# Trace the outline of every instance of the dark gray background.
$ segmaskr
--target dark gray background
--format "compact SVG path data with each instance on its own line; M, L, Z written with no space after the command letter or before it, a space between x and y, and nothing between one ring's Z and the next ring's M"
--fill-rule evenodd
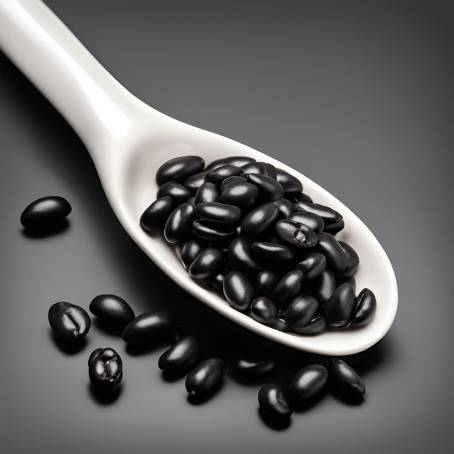
M165 307L180 317L185 327L205 341L207 352L232 358L244 349L281 359L283 366L277 380L285 380L289 372L314 358L271 345L224 320L177 288L144 256L123 231L107 204L89 156L72 130L4 56L0 54L1 249L0 412L0 451L5 454L66 452L153 453L359 452L378 453L446 453L454 448L452 425L452 330L454 311L452 296L452 188L453 152L454 10L452 2L432 1L174 1L50 0L49 4L99 59L127 88L157 109L189 123L233 137L294 166L338 196L370 226L385 247L396 270L400 294L398 318L387 338L368 352L350 359L367 381L368 397L362 406L346 405L329 394L317 405L295 415L289 428L279 431L267 426L257 414L256 396L258 385L243 385L229 379L220 393L202 407L187 403L183 380L166 383L155 364L163 346L140 355L127 355L121 340L93 328L84 351L64 352L51 340L46 311L54 301L65 300L87 307L92 297L101 292L119 293L139 312ZM70 228L54 237L37 239L23 236L18 219L22 208L35 197L54 193L67 197L73 205ZM125 361L124 390L115 402L100 402L88 389L86 359L92 348L109 345L119 350Z

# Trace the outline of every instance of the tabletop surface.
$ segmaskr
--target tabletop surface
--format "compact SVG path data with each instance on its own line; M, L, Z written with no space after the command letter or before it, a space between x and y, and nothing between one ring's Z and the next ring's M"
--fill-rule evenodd
M164 307L178 318L187 331L198 336L208 353L230 359L243 354L260 354L277 359L281 367L273 380L285 381L294 369L321 359L270 344L232 324L180 290L148 260L123 231L107 203L93 165L81 142L61 117L4 56L0 54L1 251L0 408L0 451L5 454L105 452L110 453L325 453L446 453L454 449L452 373L452 330L454 307L452 296L453 218L452 197L453 152L454 4L440 1L329 2L309 1L141 1L133 2L49 0L48 4L116 78L141 99L158 109L185 122L234 138L291 165L330 190L362 218L381 241L396 271L400 296L398 316L388 336L373 349L349 359L367 382L367 398L362 405L348 405L329 393L316 404L295 414L288 428L269 427L257 413L257 384L243 384L229 377L220 392L202 406L187 402L183 379L165 381L156 365L163 345L139 353L127 351L121 339L94 324L84 349L69 351L55 343L48 328L47 309L55 301L69 301L87 308L91 299L99 293L116 293L129 301L137 313ZM34 238L23 234L19 222L20 211L33 199L48 194L64 195L73 205L69 228L52 237ZM92 348L110 345L121 353L125 366L124 387L116 399L100 399L89 388L86 361Z

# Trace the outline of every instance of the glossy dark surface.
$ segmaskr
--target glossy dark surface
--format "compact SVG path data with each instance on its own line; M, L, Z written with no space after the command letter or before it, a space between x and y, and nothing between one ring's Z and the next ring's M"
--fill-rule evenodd
M283 264L287 263L293 259L293 254L291 250L287 247L283 245L275 243L265 242L256 242L252 244L252 252L255 257L259 260L268 263L272 263L274 267L278 267Z
M245 275L237 271L230 271L224 276L223 287L224 296L231 305L233 307L239 310L246 310L248 307L254 295L254 290L252 286Z
M276 363L270 360L256 360L245 358L241 358L232 362L231 367L233 374L244 379L255 379L260 378L266 376L276 369Z
M267 230L268 227L272 226L278 217L279 211L277 207L272 203L267 203L262 205L261 205L246 215L243 219L241 225L241 231L244 236L253 239Z
M355 300L355 296L353 288L350 283L344 283L337 287L332 296L326 304L324 314L328 324L334 327L344 327L348 325L352 319Z
M164 229L164 237L168 243L178 244L190 238L192 231L192 226L195 216L195 206L189 203L184 203L179 206L171 213L166 222Z
M355 326L363 326L369 323L372 319L375 313L377 303L376 298L374 294L370 289L364 288L358 295L355 301L352 318L352 324Z
M172 197L168 196L164 196L166 197L159 198L152 202L142 214L140 220L140 224L143 229L148 232L152 232L161 231L174 208L174 203Z
M324 220L325 224L329 224L332 223L337 222L342 219L341 215L333 209L327 206L315 203L305 202L307 201L300 200L295 203L294 207L295 211L306 211L315 214L319 216Z
M224 261L222 252L218 249L210 247L205 249L200 252L192 263L189 268L189 275L194 279L206 279L211 276L218 274L223 268L223 263Z
M87 335L91 324L91 320L87 312L82 307L66 302L59 302L54 304L49 308L48 315L48 321L56 337L64 342L77 342Z
M186 267L189 267L192 262L194 261L197 256L203 249L202 245L195 239L191 239L183 243L179 250L179 254L181 259Z
M326 258L328 265L335 273L337 275L341 276L345 271L347 267L347 257L342 247L335 237L331 234L322 232L319 237L319 240L317 246L318 251L322 253Z
M333 359L330 371L330 379L336 389L343 395L347 397L353 397L360 398L365 394L366 390L365 384L362 379L352 367L344 361L339 359Z
M298 223L305 224L313 230L318 234L324 229L324 222L322 218L316 214L308 212L297 211L291 214L288 218L291 221Z
M184 202L188 200L192 195L191 191L181 184L177 182L173 181L169 181L160 187L157 192L157 197L158 199L165 196L170 196L173 200L176 205Z
M281 169L276 169L276 176L277 180L281 185L283 189L285 194L300 193L303 189L302 183L298 179L292 175Z
M277 271L263 270L258 273L257 277L256 290L256 294L264 296L266 295L270 295L279 281L281 276Z
M281 305L285 305L287 303L292 299L299 294L304 279L303 273L299 270L292 270L287 273L281 278L271 294L271 298L275 301Z
M293 210L293 205L289 200L282 198L273 202L278 208L282 218L287 218L292 214Z
M266 416L272 419L287 419L291 416L292 412L291 408L280 386L272 384L267 384L260 389L258 395L258 401L260 409Z
M149 343L160 339L169 337L174 328L174 321L168 313L164 312L148 312L138 316L128 324L122 334L123 340L127 343L134 346L149 346Z
M270 299L263 296L261 296L252 300L250 307L250 314L253 319L259 322L268 325L270 325L275 321L277 309L276 306Z
M252 158L251 158L243 156L230 156L225 158L224 158L213 161L206 166L207 170L211 170L225 165L233 165L239 167L241 167L247 164L256 161Z
M327 265L325 256L320 253L314 252L309 254L301 261L296 265L297 269L301 270L307 279L313 279L320 275L326 268L326 264Z
M283 190L281 185L275 179L271 177L266 175L256 174L247 174L247 181L255 185L258 189L258 199L263 202L273 201L278 199L283 196Z
M110 348L100 348L91 353L88 366L90 380L96 392L111 392L120 386L123 375L122 360L116 351Z
M190 176L184 180L184 186L193 192L193 193L196 192L199 187L205 182L205 178L208 172L209 171L203 171Z
M116 295L110 294L102 294L95 297L90 304L89 309L101 322L119 327L124 327L135 318L134 312L130 305L122 298Z
M344 279L346 278L353 277L357 271L359 266L360 260L358 255L352 246L345 242L339 240L339 243L344 251L346 263L345 268L340 277Z
M214 202L209 202L205 203L199 203L196 207L196 213L198 217L209 222L224 224L233 224L237 222L241 219L242 214L240 209L236 206L230 205L224 203Z
M227 178L234 176L239 176L243 174L242 170L238 167L230 164L225 165L221 166L214 169L209 172L206 177L206 181L209 181L219 185Z
M236 238L229 244L227 258L227 262L230 269L240 271L249 275L255 275L261 268L257 260L253 256L250 243L247 239L240 237Z
M291 330L298 333L313 319L319 306L318 301L313 297L306 295L299 295L291 301L286 311L285 321Z
M216 202L219 197L219 191L217 187L214 183L207 181L202 184L197 190L195 198L195 204L201 203L208 202Z
M325 317L322 315L316 315L310 322L303 327L298 330L299 334L306 335L316 335L322 333L326 330L327 325Z
M318 235L310 228L307 225L292 221L286 220L281 220L276 223L275 228L277 235L289 244L298 248L310 248L314 247L317 243L318 239Z
M311 364L304 367L294 375L289 386L289 391L292 396L300 400L304 400L313 396L323 390L327 383L328 379L328 371L325 366L318 364Z
M313 294L318 301L322 304L326 304L333 294L336 289L336 279L333 272L328 269L326 269L315 279L313 287Z
M70 213L72 209L71 206L67 200L59 196L47 196L38 199L32 202L25 208L20 217L21 224L29 231L51 231L59 227Z
M221 200L225 203L237 206L244 209L250 206L254 203L256 199L258 194L258 190L256 186L252 184L245 182L231 182L226 185L222 192L221 196Z
M359 449L371 454L419 454L451 452L454 445L451 417L454 405L452 347L452 261L454 246L449 239L454 213L452 209L453 139L454 5L448 1L270 1L216 2L205 0L158 2L140 0L136 2L50 0L46 2L120 82L141 99L170 116L243 142L293 167L332 192L365 222L386 250L397 274L400 305L395 323L382 343L365 353L346 359L367 383L367 397L360 407L343 404L331 393L305 411L294 413L290 426L280 431L268 426L257 414L257 393L260 385L244 385L229 377L222 391L201 407L187 402L183 379L165 382L156 362L167 345L136 356L127 353L124 340L91 326L85 349L68 353L53 343L46 315L53 301L70 301L87 309L92 298L99 293L115 293L125 298L137 312L168 310L209 350L209 355L230 358L242 357L245 348L276 360L280 366L267 380L286 382L296 370L310 363L328 361L274 345L238 327L181 290L147 258L126 234L110 208L88 154L70 127L0 52L1 236L2 245L0 343L2 370L0 377L0 451L5 454L75 454L105 451L112 454L268 453L290 454L317 453L353 454ZM73 205L68 230L46 238L32 238L23 233L18 219L25 205L44 194L60 194ZM89 388L87 358L92 349L111 345L123 358L125 375L119 398L109 403L95 399ZM431 213L414 219L421 209Z
M225 191L231 184L239 184L246 183L247 181L245 175L240 175L242 176L232 176L227 178L223 180L220 187L221 193Z
M203 159L197 156L184 156L180 157L177 157L163 163L157 171L156 178L158 185L162 185L170 180L183 181L190 176L202 171L205 163Z
M208 241L219 241L226 240L234 236L236 230L232 226L213 223L206 221L202 220L198 220L193 223L193 232L195 236L201 239Z
M217 390L222 383L225 373L225 365L223 360L219 358L212 358L204 361L188 374L185 381L185 387L190 396L199 397L210 395Z
M200 347L197 340L191 336L185 336L180 339L159 357L158 366L164 373L173 374L182 373L191 367L199 360L200 354Z

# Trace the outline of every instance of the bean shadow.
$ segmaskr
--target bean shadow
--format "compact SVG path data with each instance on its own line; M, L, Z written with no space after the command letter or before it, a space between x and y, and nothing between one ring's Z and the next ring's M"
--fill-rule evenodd
M66 219L51 228L43 230L32 230L24 228L21 231L23 236L29 239L41 239L53 236L59 235L70 229L70 220Z
M87 386L89 395L94 402L101 406L108 406L114 404L119 398L123 391L123 385L116 389L108 392L107 391L103 391L97 388L90 382Z
M291 423L291 418L277 419L272 418L262 411L261 409L257 409L257 413L262 422L269 428L276 431L282 431L286 430L290 427Z
M77 354L84 350L88 343L86 338L83 338L75 342L69 342L59 339L51 329L47 332L49 333L49 337L56 348L62 353L68 356L78 355Z

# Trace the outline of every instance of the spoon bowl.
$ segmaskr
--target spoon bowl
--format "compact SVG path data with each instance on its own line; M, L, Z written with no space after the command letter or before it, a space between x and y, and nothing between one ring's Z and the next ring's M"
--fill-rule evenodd
M158 112L137 99L116 81L94 58L55 15L40 0L0 0L0 47L45 95L70 123L84 142L95 164L108 199L121 224L142 250L178 285L196 298L232 321L258 334L285 345L309 352L326 355L350 355L367 349L383 338L391 326L396 314L398 299L396 279L390 261L377 239L358 217L333 195L305 176L277 160L238 142L186 124ZM149 235L141 229L139 222L142 212L156 197L157 187L155 176L157 170L166 160L183 155L199 155L208 163L216 159L232 156L248 156L257 160L270 163L297 177L303 184L305 192L316 202L330 206L343 215L346 227L336 236L352 245L360 256L361 264L355 277L358 289L369 287L377 296L377 309L374 318L367 326L357 329L331 330L316 336L306 336L282 332L258 323L247 315L232 308L226 300L213 291L199 285L191 279L177 257L175 249L167 244L159 234Z

